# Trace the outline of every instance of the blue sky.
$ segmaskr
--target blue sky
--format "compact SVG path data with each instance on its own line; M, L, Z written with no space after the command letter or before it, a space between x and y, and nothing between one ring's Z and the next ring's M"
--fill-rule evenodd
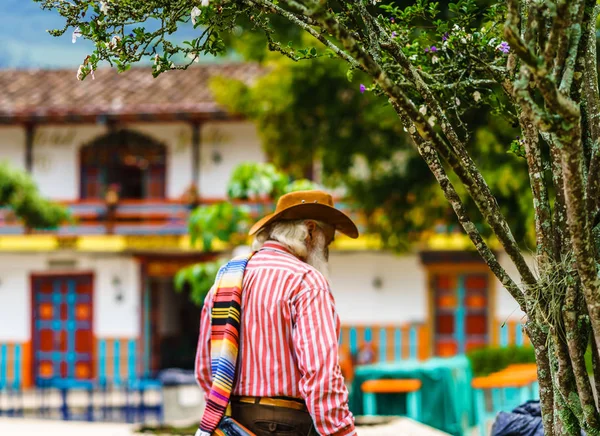
M50 36L46 30L60 28L64 25L64 19L53 11L42 10L39 3L36 3L32 0L0 0L0 68L77 68L94 47L91 43L80 38L75 45L71 41L71 31L58 38ZM189 26L180 32L182 39L189 39L197 32Z
M77 67L90 51L91 45L88 41L78 41L77 44L72 44L70 34L57 38L50 36L45 30L62 27L64 20L54 12L42 10L39 4L29 0L0 0L0 67L32 68L36 67L53 68L61 68Z

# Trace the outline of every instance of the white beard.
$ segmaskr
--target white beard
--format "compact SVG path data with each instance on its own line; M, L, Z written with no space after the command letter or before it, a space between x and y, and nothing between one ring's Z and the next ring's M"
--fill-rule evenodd
M329 283L330 276L328 260L329 254L328 249L325 245L325 237L319 233L314 244L310 247L308 247L308 254L306 258L306 263L313 267L323 275Z

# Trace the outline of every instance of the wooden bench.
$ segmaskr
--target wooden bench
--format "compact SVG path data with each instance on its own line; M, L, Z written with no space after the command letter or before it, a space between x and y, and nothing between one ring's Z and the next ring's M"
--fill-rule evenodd
M414 379L381 379L377 380L368 380L361 384L361 389L364 393L363 404L364 410L364 414L368 416L376 416L376 394L389 394L406 393L406 404L407 416L412 419L417 420L421 417L421 402L420 389L422 384L420 380Z
M475 399L480 431L481 436L487 435L487 421L494 418L497 412L504 409L512 409L515 405L505 401L506 391L512 389L516 390L518 402L521 404L531 399L531 388L537 381L537 374L530 371L532 370L518 370L514 371L506 369L483 377L477 377L472 380L472 386L475 392ZM487 413L484 392L487 390L491 392L492 406L491 412Z

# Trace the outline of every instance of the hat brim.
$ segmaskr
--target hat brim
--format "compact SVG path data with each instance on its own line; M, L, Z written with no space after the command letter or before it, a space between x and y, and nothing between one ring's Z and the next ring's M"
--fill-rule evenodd
M358 228L350 218L342 212L335 208L325 204L317 203L306 203L292 206L278 213L271 214L266 216L257 222L250 230L248 235L254 235L263 228L276 221L281 220L294 220L309 219L320 221L334 226L336 230L355 240L359 235Z

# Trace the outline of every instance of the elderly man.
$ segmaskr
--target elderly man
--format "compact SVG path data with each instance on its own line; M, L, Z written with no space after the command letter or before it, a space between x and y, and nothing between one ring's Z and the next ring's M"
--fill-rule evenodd
M348 395L338 363L338 342L340 323L328 281L328 247L333 242L336 229L352 238L358 238L358 231L351 219L335 208L330 195L320 191L301 191L281 196L275 212L256 223L249 232L256 236L253 245L254 254L245 266L241 288L241 320L239 326L239 354L237 362L237 372L230 399L231 417L257 435L355 435L354 419L348 408ZM202 314L196 364L196 376L200 385L208 396L213 380L211 373L211 312L215 287L206 298Z

